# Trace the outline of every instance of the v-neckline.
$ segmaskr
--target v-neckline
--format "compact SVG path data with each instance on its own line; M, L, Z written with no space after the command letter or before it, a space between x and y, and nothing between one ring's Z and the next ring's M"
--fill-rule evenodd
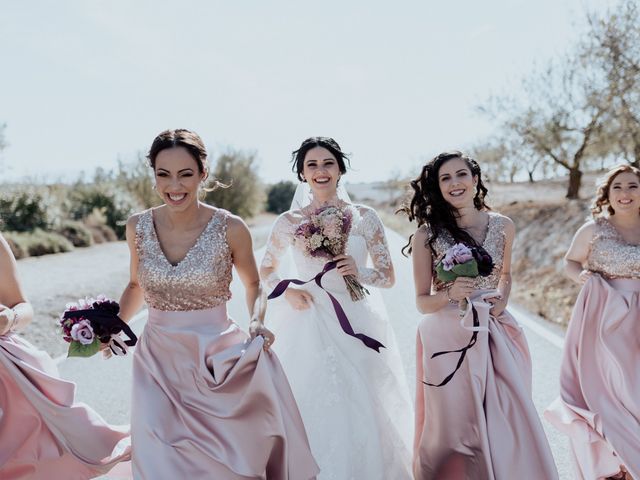
M475 238L474 238L469 234L474 241L479 246L485 249L485 245L489 237L491 224L492 216L490 212L487 212L488 218L487 224L485 228L485 230L484 237L482 242L477 242Z
M156 227L154 215L154 210L150 210L151 224L153 235L157 246L163 258L171 268L178 268L189 256L194 249L198 246L205 233L218 213L218 209L216 209L202 230L196 238L193 244L186 252L182 258L175 264L170 261L167 256L160 242Z

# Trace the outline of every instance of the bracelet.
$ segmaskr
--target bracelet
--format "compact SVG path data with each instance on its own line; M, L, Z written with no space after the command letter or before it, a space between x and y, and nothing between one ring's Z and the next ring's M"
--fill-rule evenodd
M450 304L456 304L457 302L453 299L450 296L450 292L451 286L449 286L448 288L447 286L445 293L446 291L446 296Z

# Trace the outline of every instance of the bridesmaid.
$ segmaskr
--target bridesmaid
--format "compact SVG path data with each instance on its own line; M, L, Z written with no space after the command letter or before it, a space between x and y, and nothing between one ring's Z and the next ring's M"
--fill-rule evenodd
M640 170L627 164L608 171L599 187L592 207L593 221L589 221L578 230L565 257L565 273L574 281L583 285L573 310L565 341L561 373L561 395L545 412L546 419L569 436L577 478L588 480L608 478L619 479L640 478L640 356Z
M259 296L259 278L253 254L250 233L242 220L226 211L203 204L198 199L199 188L207 178L206 151L201 138L191 130L166 130L155 138L148 155L155 177L157 191L165 205L131 216L126 231L131 257L131 279L121 299L121 315L126 321L146 302L149 308L148 320L134 355L132 413L133 474L136 479L149 480L168 478L272 479L277 480L315 478L318 469L311 454L304 427L288 383L277 358L269 349L274 337L262 324L260 308L254 306ZM247 304L252 315L250 338L227 316L226 303L229 298L233 266L246 288Z
M56 365L46 353L37 349L20 337L17 332L29 324L33 316L33 309L26 299L17 278L16 262L5 239L0 236L0 478L4 480L20 479L65 480L88 479L107 473L117 462L129 459L128 449L120 455L114 455L114 450L119 441L128 437L127 429L117 429L108 425L98 414L85 405L74 403L75 384L59 379Z
M481 170L476 161L458 151L441 153L424 166L419 177L411 183L415 194L404 210L411 220L417 220L418 228L406 248L412 253L417 307L424 316L417 330L417 376L414 451L414 474L416 479L493 479L532 478L550 480L558 478L550 450L531 398L531 363L527 343L520 326L506 310L511 284L510 270L511 250L516 228L509 218L490 211L484 201L487 190L482 181ZM435 268L447 250L456 243L483 247L492 257L495 266L487 277L458 278L453 282L444 283L435 276ZM478 328L471 332L473 311L469 306L461 321L459 303L468 297L477 313ZM449 353L431 358L435 352L455 351ZM467 344L466 356L459 350Z

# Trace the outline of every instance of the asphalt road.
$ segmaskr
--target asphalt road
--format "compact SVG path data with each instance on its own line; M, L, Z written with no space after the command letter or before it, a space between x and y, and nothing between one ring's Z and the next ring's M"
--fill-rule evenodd
M91 405L109 421L116 424L128 423L131 387L131 356L104 360L98 356L88 359L61 359L59 366L62 376L78 383L77 399ZM516 307L511 307L511 311L524 327L531 351L533 364L533 385L534 401L539 414L558 395L562 337L562 331ZM398 280L396 286L383 292L387 306L390 320L395 330L410 389L415 389L415 331L419 318L414 306L411 267L410 261L399 255L394 260ZM543 420L561 478L567 480L571 478L567 441ZM241 286L234 282L232 289L234 297L229 306L230 314L240 326L246 327L247 314ZM405 239L390 231L389 241L392 252L398 252ZM140 333L145 323L145 315L142 311L131 323L136 333ZM258 262L262 257L262 249L255 252Z

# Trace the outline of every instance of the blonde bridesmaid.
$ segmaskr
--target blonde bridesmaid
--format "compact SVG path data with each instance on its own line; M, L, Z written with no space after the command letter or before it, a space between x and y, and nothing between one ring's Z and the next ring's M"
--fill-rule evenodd
M510 270L511 250L516 229L509 218L490 211L483 199L487 192L478 163L457 150L440 154L424 166L419 177L411 183L415 194L405 210L411 220L417 220L418 228L411 241L417 308L424 316L418 328L417 355L416 410L413 465L415 478L420 480L445 479L503 480L521 478L553 480L558 478L552 455L531 397L531 361L524 333L513 317L506 311L511 281ZM436 276L435 269L447 250L458 242L471 247L481 247L492 257L493 267L489 264L484 276L473 278L458 277L454 282L443 282ZM460 303L466 299L472 303L463 310L464 318L460 319Z
M569 436L576 477L583 480L640 478L640 336L640 170L627 164L610 170L599 186L592 209L594 219L579 228L565 257L565 272L572 280L583 285L573 310L565 341L561 375L561 396L545 411L545 417L555 426Z
M126 321L146 302L150 314L134 355L131 423L134 478L142 480L208 478L235 480L258 479L278 480L315 478L318 472L296 404L277 357L269 349L275 337L262 324L260 311L254 305L259 297L259 280L249 230L241 219L222 209L205 205L198 200L199 188L207 178L206 151L200 136L188 130L165 130L154 139L148 156L155 178L157 191L165 205L132 216L127 223L127 236L131 257L131 279L121 299L121 315ZM233 266L246 289L247 304L252 317L249 336L226 315Z

